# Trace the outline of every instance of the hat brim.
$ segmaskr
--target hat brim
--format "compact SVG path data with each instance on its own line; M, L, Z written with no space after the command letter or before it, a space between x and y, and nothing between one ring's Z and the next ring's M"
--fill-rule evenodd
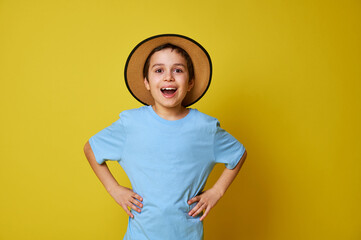
M125 67L125 81L128 89L135 99L136 99L143 104L148 105L153 105L154 101L149 91L145 87L144 83L143 70L145 62L148 56L153 49L163 44L170 43L184 49L189 55L193 62L194 74L194 86L187 94L182 103L183 106L189 106L195 103L200 99L201 99L208 89L211 81L212 71L212 65L210 57L207 51L198 43L192 39L188 38L188 37L176 34L164 34L153 36L142 41L134 48L128 57Z

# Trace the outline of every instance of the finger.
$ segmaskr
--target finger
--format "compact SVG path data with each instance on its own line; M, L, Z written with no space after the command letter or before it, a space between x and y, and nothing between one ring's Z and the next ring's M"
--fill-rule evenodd
M132 198L133 199L128 200L135 205L140 207L141 209L143 206L144 205L140 202Z
M193 206L193 208L189 213L190 216L192 216L194 212L195 212L204 204L199 202L198 203L194 208Z
M138 212L142 211L134 205L135 204L129 203L128 206L134 210Z
M138 199L139 201L143 201L143 198L139 195L135 193L134 194L132 197Z
M211 208L209 207L207 207L204 213L200 219L200 221L203 221L208 214Z
M188 201L188 204L191 204L197 201L198 201L199 197L200 196L195 196L197 197L194 197Z
M132 218L134 217L132 213L131 213L127 207L126 205L125 208L122 204L122 207L128 215Z
M205 210L206 204L202 204L204 205L201 205L197 211L192 215L194 217L201 213L203 210L204 208Z

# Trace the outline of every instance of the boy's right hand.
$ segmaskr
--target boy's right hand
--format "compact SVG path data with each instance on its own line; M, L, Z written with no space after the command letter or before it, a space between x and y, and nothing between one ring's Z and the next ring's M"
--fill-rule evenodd
M110 192L109 193L113 198L125 211L130 217L134 218L134 215L129 211L128 207L129 207L138 212L141 212L141 209L144 205L140 202L143 201L143 198L134 192L130 189L122 186L118 186L108 191Z

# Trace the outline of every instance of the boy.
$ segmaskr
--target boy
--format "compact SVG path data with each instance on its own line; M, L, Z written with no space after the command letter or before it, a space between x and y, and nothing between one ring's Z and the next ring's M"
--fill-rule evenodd
M246 157L246 151L242 144L221 128L218 120L191 108L186 108L199 100L207 90L211 79L211 62L206 50L193 40L183 36L170 34L151 37L137 45L128 58L125 70L125 77L128 88L135 98L146 105L140 108L123 111L118 120L89 139L83 150L92 168L108 192L129 216L128 229L123 239L142 240L203 240L203 220L223 195L238 173ZM118 161L129 177L133 189L126 188L118 184L104 162L106 160ZM226 168L213 187L203 192L207 178L216 163L224 163Z

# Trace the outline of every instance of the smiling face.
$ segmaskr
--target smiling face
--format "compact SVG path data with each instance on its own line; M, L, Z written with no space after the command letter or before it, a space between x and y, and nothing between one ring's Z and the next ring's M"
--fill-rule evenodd
M194 84L193 80L189 81L189 74L186 59L174 49L166 48L165 49L155 52L150 59L148 74L148 79L144 78L145 87L149 90L155 102L155 106L168 109L175 109L181 107L182 102L188 92L190 91Z

